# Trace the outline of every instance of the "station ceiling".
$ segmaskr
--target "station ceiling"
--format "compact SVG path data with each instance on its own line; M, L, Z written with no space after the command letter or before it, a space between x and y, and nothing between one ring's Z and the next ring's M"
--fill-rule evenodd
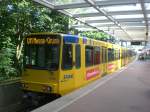
M101 31L102 30L121 39L125 40L129 40L136 41L134 40L143 41L150 41L150 31L149 27L150 23L150 0L32 0L52 9L57 10L62 13L71 17L76 18L74 19L81 21L74 24L71 27L75 28L82 31L93 30L97 30Z

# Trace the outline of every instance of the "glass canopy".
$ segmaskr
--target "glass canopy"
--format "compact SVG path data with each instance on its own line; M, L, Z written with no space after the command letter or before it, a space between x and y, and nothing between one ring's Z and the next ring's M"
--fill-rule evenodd
M60 12L78 20L81 22L86 24L86 25L82 24L82 29L80 23L79 25L77 21L73 24L71 26L77 29L82 30L97 30L101 31L102 30L108 30L108 32L113 30L117 33L118 29L119 31L121 30L123 35L119 35L120 37L124 36L126 37L122 37L130 40L135 39L139 39L147 40L148 36L146 35L141 36L135 35L135 37L132 36L134 35L130 35L130 30L134 30L135 32L133 33L137 33L137 35L139 30L143 31L143 34L149 33L150 15L150 0L32 0L52 9L57 10ZM86 26L87 24L91 27L90 28Z

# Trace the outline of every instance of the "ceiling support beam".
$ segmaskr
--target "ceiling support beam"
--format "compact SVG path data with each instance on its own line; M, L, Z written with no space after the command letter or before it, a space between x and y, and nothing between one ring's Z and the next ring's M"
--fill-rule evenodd
M148 38L149 27L147 14L145 4L144 5L145 1L146 0L138 0L140 1L142 10L144 17L146 29L146 35L145 33L146 37L145 39L147 42Z
M134 23L121 23L121 25L128 27L129 25L129 27L131 26L134 27L132 26L137 27L143 26L144 28L145 24L146 23L136 23L132 22ZM97 24L93 26L97 27L112 27L116 25L113 24ZM84 25L80 25L74 24L76 25L72 25L72 27L76 28L77 27L84 27ZM91 25L92 25L92 24L91 23Z
M55 10L59 10L68 9L80 8L83 7L81 8L90 7L90 5L86 3L75 3L71 4L57 5L55 6Z
M110 12L106 13L109 15L113 15L111 16L116 15L129 15L138 14L142 14L144 13L140 10L135 10L137 11L114 11L116 12L112 11L114 12ZM75 14L72 16L76 18L83 17L91 17L104 16L102 15L104 14L100 13L96 12L98 13L91 13L79 14ZM150 10L147 10L147 13L150 14Z
M129 27L129 25L126 29L126 31L144 31L144 28L142 27ZM118 30L123 31L121 30L117 27L109 27L109 28L110 29ZM108 28L107 26L107 28L102 28L103 30L107 30Z
M125 19L115 19L119 22L142 22L143 20L143 18L129 18ZM110 21L106 19L104 20L88 20L84 22L91 23L101 23L110 22ZM148 21L150 21L150 18L148 18Z
M111 27L115 25L113 24L104 24L100 25L93 25L96 27ZM70 27L75 28L88 28L84 25L73 25Z
M126 27L144 27L145 25L145 23L122 23L120 24ZM97 27L115 27L117 25L111 24L98 24L93 26ZM85 25L79 25L78 24L70 26L73 28L82 28L80 27L85 28L83 27L87 28L86 27Z

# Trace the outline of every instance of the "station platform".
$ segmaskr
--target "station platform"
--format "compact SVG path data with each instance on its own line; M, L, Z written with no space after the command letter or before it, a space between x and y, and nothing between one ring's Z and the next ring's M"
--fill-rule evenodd
M33 112L150 112L150 61L134 61L127 66L122 68L122 69L112 74L110 74L98 80L97 80L90 84L85 87L79 89L56 100L37 109L32 111Z

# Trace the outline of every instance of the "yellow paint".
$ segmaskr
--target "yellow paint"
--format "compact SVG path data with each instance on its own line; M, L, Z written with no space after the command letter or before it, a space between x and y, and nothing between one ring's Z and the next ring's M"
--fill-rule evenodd
M58 77L59 71L51 72L47 70L39 70L29 69L25 69L27 70L23 72L22 79L22 83L27 87L23 89L39 92L45 92L41 89L43 89L43 86L47 86L52 87L52 93L58 93Z

